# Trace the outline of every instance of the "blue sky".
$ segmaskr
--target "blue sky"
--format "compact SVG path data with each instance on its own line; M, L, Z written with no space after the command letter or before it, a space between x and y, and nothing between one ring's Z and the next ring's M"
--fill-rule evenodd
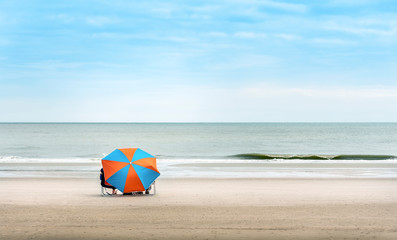
M336 121L397 121L397 4L393 1L339 0L317 1L265 1L245 0L223 1L37 1L0 1L0 97L1 121L125 121L129 122L164 121Z

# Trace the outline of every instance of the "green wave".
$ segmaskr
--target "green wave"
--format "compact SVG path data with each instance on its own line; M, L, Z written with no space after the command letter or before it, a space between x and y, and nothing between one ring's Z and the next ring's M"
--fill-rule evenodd
M230 157L242 159L265 160L275 160L279 159L290 160L294 159L301 160L384 160L397 159L397 156L391 155L362 155L358 154L348 155L297 155L271 154L249 153L244 154L239 154L233 155Z

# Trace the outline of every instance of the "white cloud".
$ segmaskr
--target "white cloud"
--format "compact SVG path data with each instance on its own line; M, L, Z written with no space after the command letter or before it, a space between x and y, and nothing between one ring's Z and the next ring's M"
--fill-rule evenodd
M104 38L118 40L139 39L156 40L160 41L179 42L179 43L186 42L192 42L196 40L195 38L189 37L183 37L176 35L174 36L170 35L166 35L162 36L158 34L154 34L150 33L146 34L138 33L137 34L123 33L101 32L103 33L95 33L91 35L92 37L97 38Z
M223 61L218 61L217 63L211 64L208 68L211 70L219 71L220 70L229 70L227 71L233 70L240 69L238 70L247 69L255 69L272 65L278 62L279 61L276 57L268 55L252 54L244 54L246 55L242 55L237 58L230 58L226 59Z
M233 34L235 35L233 36L240 38L248 38L246 39L253 38L251 39L258 38L265 38L268 36L264 33L250 32L237 32Z
M333 45L351 45L356 44L356 42L349 40L334 38L315 38L311 40L314 43L318 44Z
M329 5L346 6L353 6L364 5L373 4L377 2L376 0L331 0L329 3Z
M307 12L308 8L307 6L302 4L288 3L277 1L257 1L260 5L272 7L287 11L302 13L303 13Z
M397 18L391 16L387 20L385 17L381 18L368 17L364 18L353 18L334 16L333 18L325 23L323 27L328 30L338 31L358 35L365 35L388 36L393 36L397 35Z
M376 88L366 87L332 87L328 88L322 87L283 87L275 86L257 85L242 89L238 98L239 100L235 102L237 111L243 111L250 117L241 120L251 119L261 121L356 121L360 122L371 121L397 121L397 114L390 111L397 103L397 87L380 87ZM246 108L243 106L250 106Z
M326 27L330 30L333 30L345 32L353 34L362 35L370 35L389 36L393 36L397 34L397 28L384 29L365 27L359 27L343 26L334 24L331 24Z
M173 8L169 7L155 7L157 8L152 8L151 11L157 13L168 15L172 13L174 10Z
M273 34L274 37L275 35L275 37L290 41L296 40L300 40L301 38L300 36L293 34L281 33L277 33L279 34Z
M100 27L105 25L118 23L121 21L118 19L113 17L101 16L90 16L85 19L86 23L90 25Z
M242 88L242 93L251 98L264 99L274 97L286 97L290 96L310 98L325 98L337 100L338 99L357 99L355 100L364 99L392 99L397 100L397 87L330 87L326 88L322 87L283 87L259 84L250 87Z
M52 20L61 21L63 23L71 23L75 21L76 17L73 16L68 14L57 14L55 15L51 15L48 17Z
M14 99L10 105L10 99L0 99L0 106L4 114L0 117L0 121L99 121L158 122L167 121L174 122L195 121L327 121L397 121L397 114L390 110L395 108L397 104L397 87L379 86L375 88L371 87L294 87L260 84L254 84L244 87L231 86L181 85L175 85L163 84L157 88L140 85L137 89L136 84L125 82L122 86L110 81L107 89L90 88L89 92L77 87L73 98L61 96L48 101L44 98L31 98L25 96ZM28 111L12 111L22 106Z
M301 13L304 13L308 11L308 7L307 6L303 4L289 3L280 1L262 0L235 0L232 2L242 4L248 4L252 6L260 6L269 7L282 10L285 11Z
M206 33L207 36L214 37L227 37L228 35L227 33L223 32L210 32Z
M204 5L202 6L197 6L187 8L189 9L196 12L213 12L218 10L222 7L218 5Z

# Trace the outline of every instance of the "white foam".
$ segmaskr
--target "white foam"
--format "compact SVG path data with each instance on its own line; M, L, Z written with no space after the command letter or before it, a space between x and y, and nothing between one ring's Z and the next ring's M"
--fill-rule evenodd
M101 159L97 158L33 158L14 156L0 156L0 163L91 163L100 162Z
M161 158L156 162L161 173L161 177L168 178L188 177L197 178L319 178L336 178L340 177L347 178L397 178L397 160L379 160L375 161L363 160L279 160L254 160L232 159L225 158L221 159L207 159L203 158L199 159L181 158L177 159L169 158ZM51 176L97 177L101 164L100 158L28 158L13 156L4 156L0 158L0 177L15 176L23 177L30 176Z
M264 160L260 159L246 159L224 158L157 158L157 161L163 163L171 164L176 163L174 164L190 163L188 164L197 163L264 163L262 164L271 163L283 163L287 164L292 163L304 164L315 163L377 163L397 163L397 159L377 160L313 160L291 159L268 159ZM71 158L37 158L31 157L9 156L0 156L0 163L96 163L96 162L100 163L101 158L79 158L75 157ZM107 154L103 154L104 156Z
M304 164L309 163L397 163L397 159L373 160L313 160L291 159L246 159L224 158L181 158L175 159L177 158L172 158L164 159L160 158L157 160L161 162L174 163L287 163L285 164L292 163L300 163Z

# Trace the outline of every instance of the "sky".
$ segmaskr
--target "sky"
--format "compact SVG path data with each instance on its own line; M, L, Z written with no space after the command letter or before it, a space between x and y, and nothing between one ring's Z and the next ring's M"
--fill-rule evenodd
M92 0L80 1L0 0L0 122L375 122L397 122L397 4L391 0L326 0L320 1L256 0L166 1Z

